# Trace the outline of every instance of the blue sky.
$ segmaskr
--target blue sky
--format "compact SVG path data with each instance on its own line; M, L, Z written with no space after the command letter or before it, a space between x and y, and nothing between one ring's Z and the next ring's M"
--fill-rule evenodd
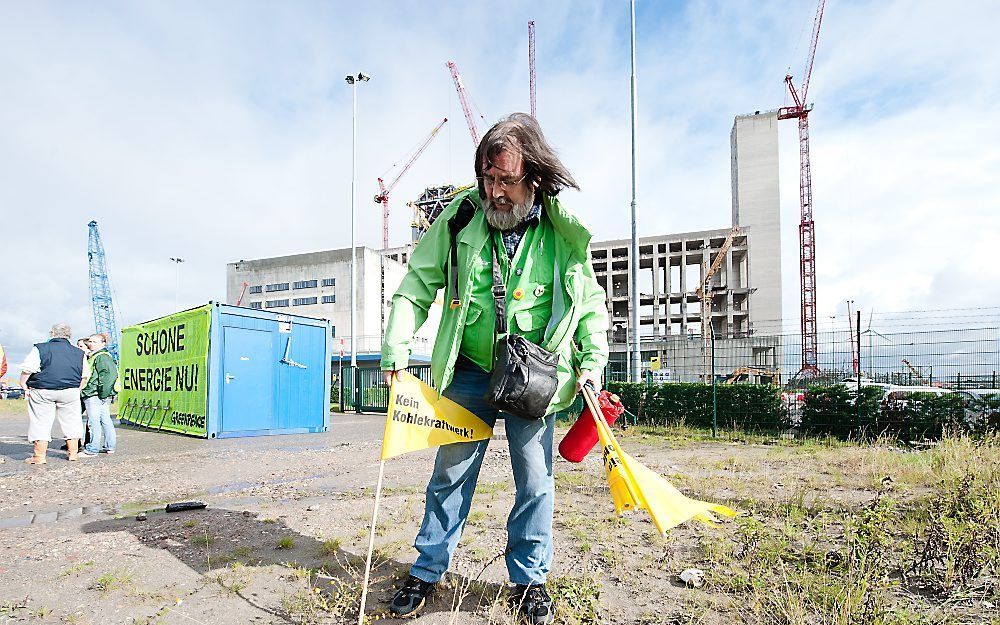
M470 180L472 145L444 62L455 60L486 123L528 106L526 22L536 20L539 120L584 189L565 197L601 239L628 237L629 67L628 2L144 2L7 2L0 5L0 64L4 69L4 95L0 103L0 209L3 214L3 267L18 280L0 298L0 339L14 363L58 320L89 332L85 223L99 220L120 305L127 324L168 313L175 300L173 256L185 257L178 298L182 307L223 298L226 261L349 246L350 158L350 92L342 76L362 70L374 77L359 89L359 243L379 245L379 212L372 202L376 178L413 148L443 116L451 120L393 194L390 241L404 242L411 218L404 204L428 185ZM991 253L999 230L1000 46L993 45L1000 4L983 0L954 6L932 1L829 0L810 91L820 318L844 314L846 298L880 311L1000 306L1000 270ZM815 8L813 1L681 2L638 0L639 131L639 224L642 235L727 227L730 213L729 133L734 115L785 105L784 72L801 75ZM797 145L794 122L781 130L781 184L786 327L797 327Z

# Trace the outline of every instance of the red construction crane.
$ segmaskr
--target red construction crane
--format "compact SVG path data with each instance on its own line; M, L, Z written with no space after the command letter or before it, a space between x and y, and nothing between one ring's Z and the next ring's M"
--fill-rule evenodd
M480 137L472 110L469 97L457 67L453 61L449 61L445 64L449 69L465 116L474 145L478 148Z
M440 130L449 119L444 118L431 132L415 150L412 155L392 181L387 186L381 177L378 178L379 193L374 198L375 202L382 205L382 250L389 248L388 237L389 194L395 187L402 177L411 167L436 136Z
M818 373L818 353L816 296L815 235L813 215L808 116L813 106L807 102L807 96L825 4L825 0L819 0L802 87L797 92L791 74L786 74L785 81L795 105L779 108L778 119L798 118L800 170L800 203L801 215L799 229L800 252L801 320L802 361L799 376L810 377Z
M529 65L529 80L530 102L530 113L534 118L536 115L536 85L535 62L535 21L528 21L528 28Z

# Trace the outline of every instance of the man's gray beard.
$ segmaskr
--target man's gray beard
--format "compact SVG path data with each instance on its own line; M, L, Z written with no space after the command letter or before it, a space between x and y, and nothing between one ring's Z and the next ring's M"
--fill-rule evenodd
M532 207L531 203L521 204L507 204L504 206L511 206L509 210L499 210L491 199L485 206L485 216L488 222L492 227L502 231L507 231L512 229L521 224L526 218Z

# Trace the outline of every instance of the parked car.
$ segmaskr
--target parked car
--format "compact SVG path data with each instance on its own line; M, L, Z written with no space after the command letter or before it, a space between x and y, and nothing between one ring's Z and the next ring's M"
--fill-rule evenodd
M0 399L24 399L24 392L22 388L15 386L9 387L0 388Z
M963 389L963 390L954 391L965 399L965 414L967 424L974 429L995 429L1000 427L1000 389Z

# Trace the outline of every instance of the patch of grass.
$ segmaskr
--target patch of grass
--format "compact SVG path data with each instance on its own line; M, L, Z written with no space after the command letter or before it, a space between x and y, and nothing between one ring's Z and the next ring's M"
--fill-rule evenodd
M19 601L7 601L1 604L0 605L0 615L12 615L21 610L27 609L29 599L27 597Z
M556 622L565 625L587 625L601 621L599 617L599 600L602 589L600 583L596 578L588 576L578 577L562 576L549 579L546 586L553 599L555 610Z
M469 549L465 552L468 557L472 560L478 562L484 562L489 558L489 554L485 548L479 547L474 547Z
M481 510L474 510L469 513L467 520L467 524L474 525L479 525L483 523L488 517L487 511Z
M38 619L43 619L47 616L52 613L52 608L43 605L36 608L31 612L34 617Z
M27 414L27 399L9 399L0 401L0 416Z
M483 482L478 483L476 489L477 494L491 495L499 492L503 492L510 489L511 483L506 481L496 481L498 482L481 483Z
M232 560L239 561L245 564L254 558L255 553L253 549L247 546L242 546L233 550L230 556Z
M820 451L815 458L835 467L840 462L859 477L881 475L878 492L858 506L795 490L782 500L747 501L750 516L738 517L726 536L706 529L699 532L700 565L707 571L709 586L730 596L734 621L756 625L801 625L818 622L833 625L900 625L989 622L977 619L989 604L1000 599L996 586L982 585L982 579L995 578L1000 567L1000 442L996 436L976 440L965 437L947 437L929 451L909 452L888 446L840 451L836 460L832 452ZM921 496L913 496L914 488L921 488Z
M207 533L193 536L190 540L191 543L197 546L207 547L211 545L215 542L215 538Z
M372 557L372 565L373 569L381 566L390 561L402 552L408 544L401 540L398 540L374 547Z
M102 574L91 586L93 589L98 590L103 594L107 594L115 590L127 588L131 586L133 582L133 576L131 572L117 570Z
M95 565L94 562L89 560L71 566L64 569L59 573L59 577L64 577L77 574Z
M71 625L76 625L85 622L85 615L81 612L73 612L75 613L68 614L62 617L62 622Z
M573 471L574 472L558 473L554 476L555 486L557 490L568 489L574 489L582 487L594 486L597 482L594 476L588 473Z
M340 551L342 542L340 538L326 539L320 547L320 556L327 556L334 555Z
M355 582L333 579L326 588L319 587L302 589L291 595L282 596L280 602L281 608L292 621L306 625L313 625L323 622L329 622L331 618L356 617L360 600L360 592Z
M194 519L190 519L183 522L182 526L186 528L192 528L197 526L198 525L198 521Z
M290 536L284 536L279 539L276 544L276 549L282 550L286 550L294 548L295 544L294 538Z

